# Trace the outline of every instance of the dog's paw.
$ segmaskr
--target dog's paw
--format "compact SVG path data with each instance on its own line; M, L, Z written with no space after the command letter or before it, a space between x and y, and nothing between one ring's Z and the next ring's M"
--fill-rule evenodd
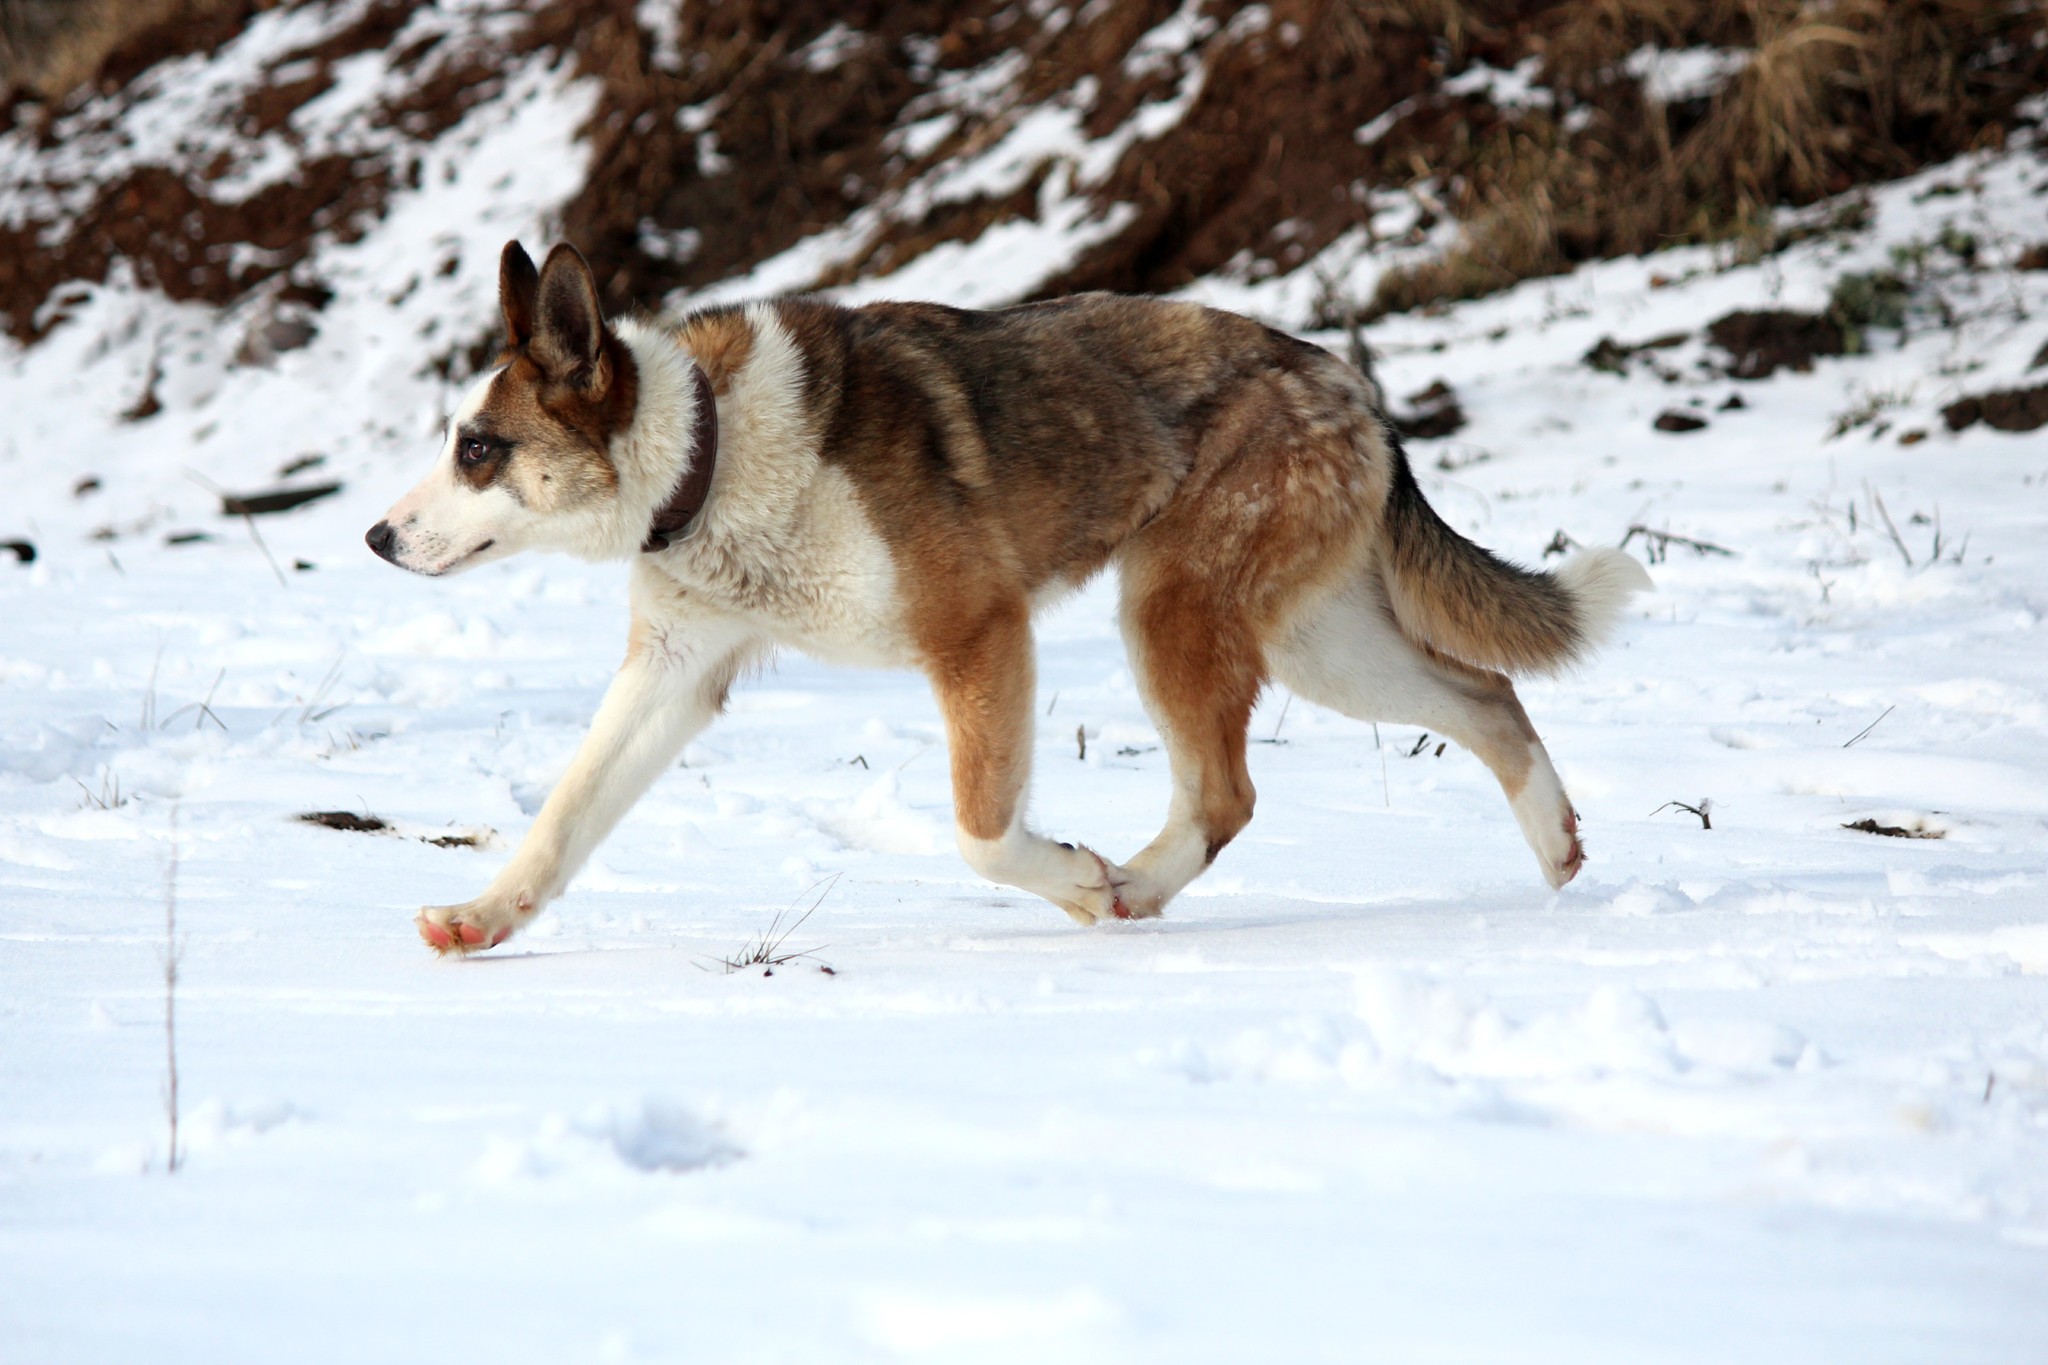
M1560 889L1574 879L1583 867L1585 854L1578 832L1576 813L1567 809L1557 839L1547 842L1549 846L1537 848L1539 863L1547 881L1553 890Z
M1124 893L1132 884L1132 874L1126 869L1105 859L1091 849L1081 846L1077 850L1093 862L1097 875L1087 883L1073 887L1072 899L1056 898L1056 902L1078 923L1092 925L1111 919L1126 920L1158 916L1162 912L1160 903L1133 903Z
M523 892L514 897L485 895L463 905L424 907L417 916L416 924L423 941L442 955L466 953L497 947L533 917L535 908L532 896Z

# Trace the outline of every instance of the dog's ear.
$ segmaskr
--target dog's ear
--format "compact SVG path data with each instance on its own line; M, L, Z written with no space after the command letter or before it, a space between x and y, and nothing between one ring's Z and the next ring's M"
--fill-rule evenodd
M517 240L506 243L501 255L500 268L500 304L509 347L524 347L532 338L539 275L530 258Z
M540 272L533 339L529 352L550 378L601 395L609 383L602 346L605 327L594 278L586 261L574 247L563 243L552 250Z

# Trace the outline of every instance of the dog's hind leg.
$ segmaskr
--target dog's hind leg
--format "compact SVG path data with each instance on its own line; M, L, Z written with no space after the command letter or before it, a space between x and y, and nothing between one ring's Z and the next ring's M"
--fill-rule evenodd
M1251 819L1255 796L1246 761L1246 731L1264 679L1260 650L1245 619L1203 573L1169 573L1160 562L1127 564L1120 623L1143 699L1167 749L1173 784L1167 823L1149 845L1129 861L1123 900L1133 916L1152 916L1206 868Z
M927 670L947 727L958 843L964 858L982 877L1038 894L1084 924L1128 915L1117 898L1124 871L1087 849L1056 842L1028 830L1023 819L1034 729L1034 659L1027 605L1020 600L1001 603L951 633L947 642L927 649Z
M1578 874L1583 858L1575 814L1546 752L1506 675L1473 667L1410 642L1400 631L1377 582L1360 576L1305 607L1270 645L1269 655L1276 677L1303 697L1357 719L1417 724L1448 738L1476 754L1496 776L1549 885L1559 888Z
M462 905L427 907L416 918L421 937L437 951L462 953L495 946L529 922L548 901L558 896L592 851L688 741L716 716L736 675L766 647L753 630L724 618L643 614L638 594L627 660L606 693L590 731L508 864L478 898Z

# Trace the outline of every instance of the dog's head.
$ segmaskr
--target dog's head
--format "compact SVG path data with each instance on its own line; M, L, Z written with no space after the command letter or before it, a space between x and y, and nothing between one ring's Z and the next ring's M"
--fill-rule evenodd
M621 539L618 473L611 456L612 440L631 426L636 402L637 372L630 350L604 322L591 269L573 246L557 245L538 272L518 242L507 243L501 258L500 292L507 347L490 370L473 384L448 425L443 448L432 472L367 533L366 541L376 554L410 571L437 576L505 557L527 548L557 549L596 559L615 552ZM639 532L626 532L624 541L637 544Z

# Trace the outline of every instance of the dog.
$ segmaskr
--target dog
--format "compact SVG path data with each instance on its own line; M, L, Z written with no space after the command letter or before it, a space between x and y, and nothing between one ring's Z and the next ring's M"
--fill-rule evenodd
M1092 293L984 312L908 302L849 308L805 297L709 308L669 322L605 319L591 270L572 246L557 245L541 268L513 241L499 263L504 353L465 393L432 472L367 533L372 551L411 572L444 576L534 548L632 563L627 655L573 761L507 865L474 901L420 910L418 932L442 954L496 947L553 900L632 803L722 709L734 680L779 647L846 664L916 668L928 676L946 725L959 851L981 876L1046 898L1081 923L1157 915L1252 818L1246 730L1257 697L1272 682L1354 718L1419 724L1472 750L1495 775L1548 884L1562 887L1583 865L1576 814L1507 674L1552 671L1586 657L1650 578L1619 550L1583 551L1549 574L1509 565L1447 527L1425 500L1367 378L1322 349L1241 316L1185 302ZM1163 830L1127 863L1036 833L1023 821L1034 730L1033 613L1114 563L1121 575L1120 623L1134 673L1169 758L1173 794Z

